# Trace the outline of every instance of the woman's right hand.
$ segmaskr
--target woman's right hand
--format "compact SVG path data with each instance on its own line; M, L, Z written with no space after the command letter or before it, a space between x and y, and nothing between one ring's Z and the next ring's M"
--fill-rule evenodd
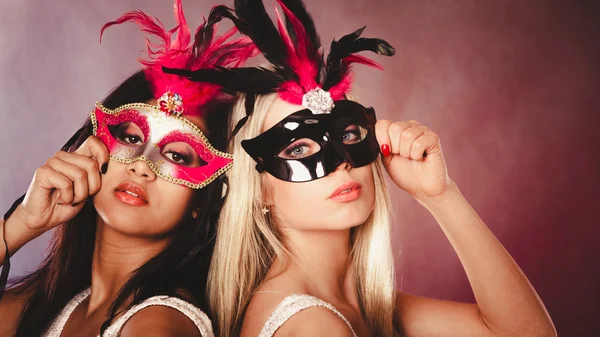
M18 219L36 236L72 219L83 207L87 198L96 194L101 188L101 169L104 174L108 166L109 156L108 149L100 139L91 135L75 152L71 153L63 151L58 152L43 165L37 169L23 201L18 207L13 215L18 215Z

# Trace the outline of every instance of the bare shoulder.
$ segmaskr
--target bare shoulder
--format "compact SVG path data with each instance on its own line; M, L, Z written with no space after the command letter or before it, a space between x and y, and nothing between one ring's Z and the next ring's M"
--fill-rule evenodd
M267 293L256 293L252 298L247 308L245 313L241 331L241 336L257 336L273 311L287 296L291 295L291 293L285 292L269 292Z
M340 337L353 336L352 331L342 319L333 312L328 309L318 306L305 309L295 314L280 327L273 336L280 337L305 336L327 336ZM245 315L241 333L241 337L248 336L257 336L260 332L271 315L276 308L284 299L293 294L288 292L280 293L261 293L254 296L249 305Z
M175 337L202 337L192 320L179 311L170 307L155 305L157 306L150 306L141 310L131 317L124 326L120 336L125 337L141 336L150 337L158 336Z
M4 296L0 302L0 320L0 336L12 336L16 333L19 317L24 307L32 292L18 287L12 289L6 290Z
M273 337L315 336L332 337L353 337L352 329L337 315L328 309L321 307L311 307L301 311L293 316L278 329Z

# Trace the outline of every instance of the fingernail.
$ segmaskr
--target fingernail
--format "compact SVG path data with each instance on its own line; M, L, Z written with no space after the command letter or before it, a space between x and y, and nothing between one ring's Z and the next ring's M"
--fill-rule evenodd
M106 164L103 164L101 168L101 172L102 174L106 174L108 167L108 163L104 163Z
M381 145L381 151L384 157L388 157L390 153L390 146L388 144L385 144Z

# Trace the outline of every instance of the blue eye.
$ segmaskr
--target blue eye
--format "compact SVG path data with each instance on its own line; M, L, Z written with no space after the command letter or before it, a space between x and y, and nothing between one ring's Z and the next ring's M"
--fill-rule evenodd
M307 157L316 153L320 150L320 145L311 139L306 138L295 142L288 146L282 151L280 152L278 156L285 159L298 159L302 158Z
M360 135L357 131L353 130L349 131L343 132L342 139L344 143L350 142L354 142L358 137L359 139Z
M358 143L365 139L368 132L368 130L364 128L359 125L351 125L346 128L342 134L342 142L345 144L353 144Z
M288 155L292 155L298 157L302 156L306 151L310 149L307 144L303 143L299 143L301 144L297 144L293 147L286 151L286 152Z

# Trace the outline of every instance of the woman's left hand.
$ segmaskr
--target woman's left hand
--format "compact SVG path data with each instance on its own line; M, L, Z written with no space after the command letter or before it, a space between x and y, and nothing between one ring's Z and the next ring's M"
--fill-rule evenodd
M438 197L447 191L451 183L447 170L438 135L426 127L413 120L405 122L401 121L393 122L389 120L379 120L376 124L376 135L383 157L383 161L389 175L396 185L406 191L417 199Z

